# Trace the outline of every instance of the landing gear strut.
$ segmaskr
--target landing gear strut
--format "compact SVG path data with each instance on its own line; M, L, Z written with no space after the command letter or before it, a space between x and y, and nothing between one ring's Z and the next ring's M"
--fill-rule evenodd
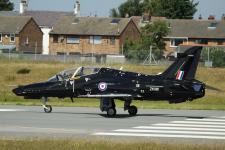
M135 116L137 114L138 110L136 106L131 106L128 108L128 112L131 116Z
M114 117L116 114L116 109L114 108L109 108L107 111L107 116L110 117Z
M117 112L116 110L116 106L113 98L101 98L100 103L100 108L102 112L106 111L107 112L107 116L110 117L115 117ZM131 107L132 99L126 99L124 105L124 111L128 110L128 112L130 116L134 116L136 115L138 111L137 107L132 105Z
M50 105L46 105L46 104L48 100L48 98L47 97L43 97L43 105L42 105L44 109L44 112L47 113L51 113L52 111L52 106Z
M124 108L125 112L127 109L130 116L136 116L136 115L138 111L137 107L133 105L131 106L130 106L132 102L132 100L131 99L127 99L126 101L125 99Z
M107 116L110 117L114 117L115 116L117 112L115 108L116 107L115 104L114 99L110 98L101 98L100 103L100 108L102 112L106 111L107 112Z

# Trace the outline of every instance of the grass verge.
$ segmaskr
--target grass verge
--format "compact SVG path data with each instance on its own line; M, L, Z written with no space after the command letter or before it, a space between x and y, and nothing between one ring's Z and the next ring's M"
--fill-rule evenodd
M161 143L145 141L141 142L129 141L123 141L117 142L119 141L101 140L82 140L76 139L78 140L0 140L0 144L1 150L39 150L43 149L48 150L73 150L71 149L78 150L131 150L224 150L225 144L220 143L212 144L190 144L168 143Z
M24 100L23 98L15 96L11 91L15 86L19 85L23 85L32 83L45 81L52 76L61 71L68 68L77 67L81 65L86 66L92 66L89 64L59 63L55 62L41 62L18 60L13 60L9 61L0 59L0 86L1 84L0 93L0 104L5 105L41 105L40 101L36 100ZM222 91L217 91L207 90L204 98L190 102L179 104L175 104L171 105L167 102L159 101L155 102L151 101L135 101L134 104L141 108L150 108L154 109L158 108L165 109L190 109L213 110L225 110L225 73L225 69L217 68L207 68L199 67L197 74L197 79L209 85L217 88ZM75 106L84 107L99 107L99 101L95 99L75 99L75 103L71 103L69 99L61 100L55 99L51 99L51 104L55 106L62 106L77 107ZM123 65L124 70L131 71L139 72L147 74L156 74L165 70L166 66L144 66L131 64L129 65ZM122 107L123 103L117 100L117 106ZM111 65L111 67L118 68L122 67L119 65ZM23 69L23 73L18 73L22 71ZM26 73L24 73L25 69Z

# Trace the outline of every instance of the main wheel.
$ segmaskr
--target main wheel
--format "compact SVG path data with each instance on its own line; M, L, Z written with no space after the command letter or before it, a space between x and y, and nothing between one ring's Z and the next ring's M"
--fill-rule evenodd
M116 109L114 108L109 108L107 111L107 116L110 117L114 117L116 114Z
M45 113L51 113L52 111L52 106L50 105L46 105L44 108Z
M138 110L136 106L130 106L128 110L128 112L131 116L135 116L137 114Z

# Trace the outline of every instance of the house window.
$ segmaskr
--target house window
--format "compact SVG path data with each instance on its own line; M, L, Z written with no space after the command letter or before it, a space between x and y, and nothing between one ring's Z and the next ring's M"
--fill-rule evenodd
M101 44L102 42L102 37L100 36L90 36L90 44Z
M110 37L110 43L111 45L115 45L116 39L115 37Z
M66 55L66 53L64 52L57 52L57 55Z
M29 45L29 38L27 36L25 43L27 45Z
M217 43L219 45L223 45L225 42L224 40L218 40Z
M53 43L58 43L59 40L58 35L53 35Z
M179 46L179 45L184 43L184 39L171 39L170 41L170 45L171 47L175 47Z
M15 34L10 34L10 42L15 42Z
M217 22L213 22L209 24L208 29L216 29L218 23Z
M80 37L78 36L68 36L67 39L67 43L70 44L79 44L80 42Z
M0 42L2 42L2 33L0 33Z
M206 39L198 39L194 41L196 42L194 43L199 44L208 44L208 40Z
M82 54L79 52L70 52L69 55L77 55L78 56Z

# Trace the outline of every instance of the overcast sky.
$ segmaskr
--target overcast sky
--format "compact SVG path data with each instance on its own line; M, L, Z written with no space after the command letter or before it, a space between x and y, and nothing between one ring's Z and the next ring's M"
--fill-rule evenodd
M127 1L125 0L80 0L81 4L81 14L82 16L86 16L92 14L92 15L96 14L99 16L109 16L109 12L111 8L117 8L121 3ZM45 10L64 11L72 11L74 6L75 0L29 0L29 10ZM217 19L220 19L223 13L224 15L225 11L225 0L196 0L194 1L199 1L198 11L194 17L198 17L200 13L204 18L207 18L210 14L215 15ZM19 10L19 4L20 0L11 0L15 5L15 10Z

